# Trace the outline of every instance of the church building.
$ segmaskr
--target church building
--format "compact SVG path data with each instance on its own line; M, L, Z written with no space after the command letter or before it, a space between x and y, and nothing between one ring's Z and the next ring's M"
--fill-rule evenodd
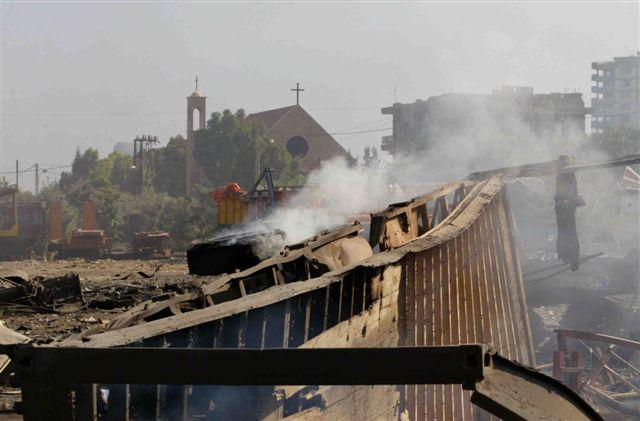
M296 94L296 105L250 114L247 118L259 121L266 127L268 137L283 145L292 156L301 159L302 169L306 174L319 167L322 162L340 156L345 158L350 164L355 164L355 159L306 111L299 104L299 92L304 90L297 86L294 90Z
M299 93L304 90L298 86L292 91L296 91L296 105L259 112L249 115L247 119L258 121L264 125L267 137L283 145L293 157L300 158L302 171L308 173L319 167L323 161L327 161L336 157L344 157L351 165L355 165L355 159L317 122L299 104ZM206 128L206 97L197 88L197 78L196 80L196 90L187 99L187 142L186 191L188 196L194 187L205 175L193 157L193 144L196 130Z

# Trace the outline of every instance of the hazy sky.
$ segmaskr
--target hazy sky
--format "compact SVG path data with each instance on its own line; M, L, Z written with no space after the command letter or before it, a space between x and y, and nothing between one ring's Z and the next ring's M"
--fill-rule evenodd
M2 1L0 172L14 171L16 158L24 169L35 163L69 165L77 148L95 147L105 156L117 141L131 141L137 134L156 134L165 144L169 137L186 131L186 98L194 89L194 76L199 75L201 91L207 96L207 115L216 110L244 108L249 113L293 104L296 96L290 90L298 80L307 91L301 94L301 104L330 132L379 130L390 127L390 117L381 115L380 108L394 102L394 86L400 103L448 92L488 92L503 85L532 85L537 92L582 92L587 102L590 95L590 62L607 60L614 56L635 54L639 46L639 3L425 3L307 4L273 3L148 4L132 3L15 3ZM364 145L378 145L386 130L354 135L336 135L337 140L355 155L361 155ZM21 175L22 186L33 187L33 173Z

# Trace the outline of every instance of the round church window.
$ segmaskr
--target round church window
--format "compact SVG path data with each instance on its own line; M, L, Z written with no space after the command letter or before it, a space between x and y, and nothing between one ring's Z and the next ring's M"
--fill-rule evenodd
M293 157L297 157L302 158L306 156L309 150L309 146L307 140L301 136L297 135L288 139L286 146L287 150Z

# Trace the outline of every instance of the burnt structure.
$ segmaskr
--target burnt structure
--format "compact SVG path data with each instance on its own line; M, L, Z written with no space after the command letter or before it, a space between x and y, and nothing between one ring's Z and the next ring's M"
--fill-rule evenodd
M437 151L439 145L453 138L464 137L470 139L494 138L497 130L502 137L525 140L535 136L552 135L567 136L571 134L585 134L585 117L589 110L585 106L581 93L567 93L534 94L532 87L504 87L489 94L467 94L455 93L439 95L407 104L397 103L382 109L382 114L393 115L393 135L383 137L381 149L394 155L409 154L430 148Z
M93 349L136 346L174 348L380 348L404 346L440 346L490 342L505 357L531 366L535 364L519 262L520 254L502 176L468 185L458 183L375 214L376 237L371 238L384 252L344 262L323 275L312 277L304 270L283 281L277 271L295 262L305 262L314 241L292 247L280 260L267 260L248 270L209 279L197 292L160 298L135 307L103 333L85 332L54 346ZM249 414L258 419L303 419L311 413L328 419L393 419L401 416L411 420L442 418L470 419L480 410L470 402L471 393L458 384L350 386L327 385L314 388L282 385L242 392L243 404L220 388L195 385L169 386L153 385L100 385L109 390L109 405L105 416L119 419L141 417L183 419ZM49 400L57 411L75 411L78 419L93 418L98 410L95 384L74 385L77 405L68 407L63 390ZM334 258L345 233L330 233L324 235L325 256ZM31 392L25 390L25 401Z
M532 370L535 362L521 268L521 250L506 190L506 178L556 174L639 163L640 156L560 167L557 161L499 169L471 174L468 181L448 184L435 191L372 214L369 244L360 235L360 224L341 227L284 249L283 253L240 272L205 278L197 291L159 296L137 305L111 323L107 330L90 330L44 347L13 345L2 350L15 361L22 384L25 419L260 419L264 420L361 419L478 419L485 410L505 419L601 419L579 396L558 382ZM579 354L573 353L567 362L566 338L605 342L637 349L637 342L581 333L559 332L554 371L557 376L586 388L594 384L576 383L574 373L586 373ZM590 379L598 378L610 359L621 355L611 348L590 374ZM629 383L630 392L607 391L601 398L624 399L628 393L637 394L636 386ZM231 390L220 385L248 385ZM381 251L372 255L373 245Z

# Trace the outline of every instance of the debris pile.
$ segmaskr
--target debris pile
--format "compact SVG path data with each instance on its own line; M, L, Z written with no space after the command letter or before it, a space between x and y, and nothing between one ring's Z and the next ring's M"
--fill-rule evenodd
M559 329L557 333L558 350L554 351L553 366L553 373L555 377L565 382L573 389L592 402L606 418L619 419L630 417L634 419L640 418L640 370L637 365L640 358L640 342L619 337L574 330Z
M7 310L13 307L14 311L20 309L30 311L67 313L77 311L84 307L84 300L78 275L72 273L62 276L44 279L41 275L30 280L25 271L13 271L5 274L0 274L0 295L2 299L3 310Z
M113 319L128 309L154 296L187 292L202 281L186 275L186 264L179 260L145 261L118 260L88 261L76 259L63 261L35 262L31 261L4 263L0 273L0 318L6 322L7 326L20 334L28 336L36 343L46 343L59 340L87 329L105 329ZM29 276L26 270L39 276Z

